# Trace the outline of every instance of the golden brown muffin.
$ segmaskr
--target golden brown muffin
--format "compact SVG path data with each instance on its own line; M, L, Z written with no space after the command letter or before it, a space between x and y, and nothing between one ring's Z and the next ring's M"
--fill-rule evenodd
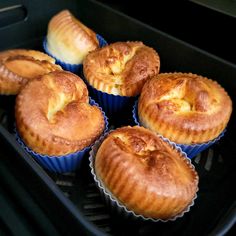
M48 73L53 71L57 71L61 70L61 66L55 65L55 60L47 55L41 52L33 50L18 49L9 50L0 52L0 94L18 94L21 88L30 80Z
M96 33L84 25L77 19L67 10L63 10L53 17L50 21L48 26L47 41L47 46L50 53L58 59L62 60L64 62L72 64L80 64L88 53L89 52L99 47L99 43L96 37Z
M61 71L63 72L53 72L29 82L21 91L17 96L15 114L17 129L21 137L26 144L28 146L37 153L57 156L75 152L81 150L91 144L100 136L104 129L104 119L101 111L98 107L89 105L89 101L88 92L85 84L79 77L69 72Z
M115 198L133 212L148 218L167 220L185 211L192 203L198 189L198 175L189 161L182 153L168 143L164 141L153 132L142 127L137 126L133 127L127 126L118 129L110 133L104 140L99 148L95 157L95 169L96 175L106 189L110 191Z
M158 74L160 67L160 60L158 55L156 51L150 47L146 46L141 42L117 42L98 49L88 54L83 63L84 74L89 84L98 90L105 92L109 94L125 96L135 96L139 94L145 82L150 78Z
M138 105L138 114L140 122L143 126L152 130L162 135L170 140L180 144L193 144L206 142L215 139L224 130L229 120L232 110L232 103L230 98L223 88L216 82L207 78L197 75L189 73L164 73L157 76L146 83L142 90Z

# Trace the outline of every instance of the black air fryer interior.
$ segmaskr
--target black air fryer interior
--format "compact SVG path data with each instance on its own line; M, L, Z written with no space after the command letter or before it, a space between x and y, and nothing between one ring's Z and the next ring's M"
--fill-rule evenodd
M6 218L6 214L0 214L0 227L5 234L16 232L14 226L19 223L21 232L50 235L70 235L74 233L81 235L134 235L138 236L161 235L208 235L225 234L236 221L235 189L236 143L234 117L234 113L224 137L219 143L192 159L200 178L198 197L190 211L181 218L173 222L162 223L140 222L128 222L108 210L104 204L92 179L88 165L88 159L84 160L81 168L76 172L65 174L54 174L45 172L29 155L22 150L15 141L12 133L14 121L14 96L0 96L0 142L1 146L0 171L0 179L1 183L0 194L3 212L13 213ZM42 38L46 34L47 24L52 15L65 8L69 9L86 24L102 35L109 42L121 40L140 40L158 50L162 61L161 71L172 71L193 72L214 78L225 87L235 102L236 79L236 66L165 34L102 5L94 1L75 1L57 0L47 1L26 0L21 4L15 1L4 1L0 3L0 10L7 6L14 10L13 14L10 10L0 11L0 18L3 11L5 21L1 21L0 28L1 41L0 49L19 47L38 49L42 50ZM131 124L129 119L124 124ZM29 200L26 202L22 196Z

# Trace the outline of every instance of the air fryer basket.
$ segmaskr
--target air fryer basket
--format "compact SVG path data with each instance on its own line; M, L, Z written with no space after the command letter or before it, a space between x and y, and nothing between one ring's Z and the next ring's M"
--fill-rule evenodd
M128 222L108 210L101 198L91 176L86 158L78 171L65 174L53 174L45 171L16 143L13 136L14 112L14 96L0 96L0 139L6 151L1 160L19 181L51 219L54 225L59 229L62 234L69 234L77 232L84 233L80 235L135 235L139 236L156 235L171 235L175 234L188 235L207 235L224 234L232 227L236 220L236 207L235 203L236 195L234 190L236 177L235 167L236 143L234 118L236 113L234 112L225 136L216 144L193 159L193 161L200 178L198 197L190 211L181 218L173 222L162 223L142 222ZM17 47L32 48L42 50L41 44L47 28L47 24L52 15L62 9L69 9L86 24L102 35L109 42L129 40L141 40L146 44L155 48L159 52L161 59L161 72L170 71L192 72L207 76L216 80L227 90L234 102L235 98L234 93L236 89L236 66L148 26L94 1L74 1L58 0L44 1L26 0L21 4L9 5L9 1L0 2L0 8L4 9L0 26L1 43L0 50ZM132 125L131 118L122 123Z

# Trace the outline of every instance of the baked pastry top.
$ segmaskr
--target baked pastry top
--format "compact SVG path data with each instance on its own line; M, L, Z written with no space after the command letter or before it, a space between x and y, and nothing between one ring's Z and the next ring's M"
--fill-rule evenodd
M192 202L198 189L198 175L186 157L168 143L164 141L157 135L153 132L142 127L137 126L133 127L128 126L117 129L109 134L102 143L97 152L95 158L95 171L98 178L109 192L129 210L146 217L157 219L169 219L185 211Z
M98 178L109 192L129 210L146 217L157 219L169 219L183 212L192 202L198 189L198 175L186 157L168 143L164 141L157 135L153 132L142 127L137 126L133 127L128 126L117 129L109 134L102 143L97 152L95 159L95 171Z
M158 55L156 51L150 47L146 46L141 42L117 42L98 49L88 54L85 59L83 64L84 74L86 78L90 85L99 90L106 93L115 95L130 96L135 96L139 94L145 82L150 78L158 74L160 69L160 60Z
M57 71L61 70L61 66L55 65L55 60L47 55L41 52L33 50L18 49L9 50L0 52L0 94L13 94L11 95L17 94L24 85L30 80L53 71Z
M24 142L34 151L41 154L52 155L63 155L81 150L91 144L100 136L104 129L104 119L101 110L96 106L92 106L89 104L89 100L87 88L83 81L77 76L68 72L63 71L59 72L53 72L29 82L21 91L17 96L15 113L17 130Z
M230 118L232 110L232 103L230 98L223 88L215 81L201 76L189 73L163 73L148 81L143 88L138 104L138 114L140 123L145 127L150 129L179 144L193 144L206 142L215 139L224 130Z
M72 64L80 64L83 60L86 55L91 51L99 47L99 43L95 32L94 32L83 24L71 14L71 12L67 10L63 10L53 17L50 21L48 25L47 42L47 46L50 53L58 59L62 60L64 62Z

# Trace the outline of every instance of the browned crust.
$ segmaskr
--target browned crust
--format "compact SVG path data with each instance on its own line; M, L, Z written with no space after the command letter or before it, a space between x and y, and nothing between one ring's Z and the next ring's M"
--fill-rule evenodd
M77 76L68 72L52 72L28 83L21 91L17 97L15 113L17 130L27 146L36 152L42 154L59 156L81 150L91 144L100 136L104 129L104 119L101 111L96 106L92 106L87 102L89 101L87 88L83 81Z
M0 94L15 94L19 93L20 89L30 80L47 73L54 71L61 70L60 66L55 65L55 60L42 52L31 50L17 49L12 50L8 50L0 53Z
M158 74L160 69L160 59L156 51L150 47L146 46L141 42L117 42L98 49L88 54L84 61L83 65L84 73L86 78L90 84L97 89L110 94L126 96L135 96L139 94L145 82L150 78Z
M34 50L22 49L10 49L12 50L8 50L0 52L0 61L4 60L10 57L19 56L23 56L30 57L36 59L40 61L47 61L53 64L55 64L55 59L42 52Z
M143 126L163 135L172 141L182 144L190 144L206 142L215 138L224 130L229 120L232 110L232 102L230 98L223 88L216 82L205 77L189 73L163 73L148 81L143 88L138 105L138 113L140 122Z
M98 177L109 191L123 204L130 210L134 211L137 214L156 219L168 219L184 211L191 203L195 195L198 188L198 175L187 159L178 151L169 144L164 141L154 133L142 127L128 127L130 126L117 129L108 135L99 148L95 158L95 170Z
M59 59L72 64L78 64L82 62L82 60L87 53L99 47L99 43L97 38L96 33L83 24L76 18L72 15L70 11L64 10L53 16L48 25L48 29L47 38L48 48L51 53Z

